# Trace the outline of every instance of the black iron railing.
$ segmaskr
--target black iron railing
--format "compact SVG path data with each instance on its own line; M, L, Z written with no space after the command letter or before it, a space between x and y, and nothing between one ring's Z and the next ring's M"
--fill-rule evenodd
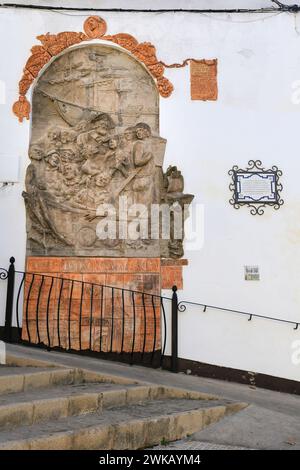
M288 324L292 325L294 330L298 330L300 324L300 320L298 321L288 320L277 317L272 317L264 315L257 314L234 309L227 308L218 306L196 302L188 301L182 300L184 301L177 302L177 307L179 312L185 312L188 306L192 306L201 307L204 314L208 309L221 311L225 313L230 313L242 315L248 317L248 321L250 321L254 318L258 318L262 319L269 320L276 322Z
M174 285L172 297L165 297L158 294L105 285L64 277L57 277L46 274L17 271L14 265L15 259L11 257L9 269L0 268L0 279L7 281L5 323L2 336L6 342L19 342L53 349L90 354L131 363L138 363L155 367L165 367L177 372L178 340L177 313L178 315L176 287ZM168 341L171 347L171 362L164 360ZM171 329L169 332L167 317L171 317Z
M187 306L200 307L203 312L214 310L247 316L249 321L256 318L293 325L294 330L298 330L300 322L201 303L188 301L178 301L177 287L173 285L171 297L162 296L158 294L78 280L52 276L46 274L17 271L14 266L15 259L11 257L9 269L0 268L0 280L7 280L6 297L5 326L0 328L1 338L7 342L15 342L78 353L99 356L105 358L156 367L162 367L178 372L178 312L186 312ZM170 350L166 355L167 343Z

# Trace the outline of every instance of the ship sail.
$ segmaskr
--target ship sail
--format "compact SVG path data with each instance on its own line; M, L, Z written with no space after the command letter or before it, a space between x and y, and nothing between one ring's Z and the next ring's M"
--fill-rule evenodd
M103 113L103 111L85 107L75 103L71 103L49 94L41 90L38 90L39 93L48 98L52 101L55 107L59 114L66 123L73 127L77 125L81 121L85 120L89 121L98 115Z

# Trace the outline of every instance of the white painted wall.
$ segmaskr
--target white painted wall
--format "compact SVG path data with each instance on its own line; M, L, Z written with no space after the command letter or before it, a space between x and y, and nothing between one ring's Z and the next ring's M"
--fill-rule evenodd
M217 102L191 101L189 89L189 68L167 70L166 74L175 86L174 94L168 99L161 98L161 135L168 139L165 166L176 163L185 175L186 191L195 194L195 202L204 204L204 245L200 251L185 251L190 263L184 272L184 291L179 293L180 298L249 311L260 314L300 321L300 186L299 182L300 168L298 133L300 107L291 103L292 83L300 78L300 15L285 14L234 15L156 14L104 13L109 33L128 32L142 41L150 41L156 45L158 57L167 63L180 62L186 58L218 58L219 98ZM23 269L25 257L25 214L22 196L31 123L20 124L11 111L11 105L16 100L18 83L24 65L37 35L48 31L52 33L68 30L81 31L85 16L77 13L67 14L19 10L0 9L0 46L1 64L0 77L6 89L5 103L0 104L0 173L19 166L18 184L0 191L0 266L7 266L9 256L15 255L18 269ZM294 331L292 326L256 319L251 322L237 315L209 310L205 314L196 308L190 308L180 315L180 338L179 353L182 357L212 364L249 370L296 380L300 380L300 366L292 363L292 342L300 339L300 330ZM235 164L244 167L250 159L261 159L266 166L277 165L284 173L282 178L284 205L279 211L267 210L262 217L250 215L246 207L236 211L228 203L230 196L228 170ZM247 282L242 279L244 264L260 265L261 282ZM0 284L0 311L4 322L4 285Z

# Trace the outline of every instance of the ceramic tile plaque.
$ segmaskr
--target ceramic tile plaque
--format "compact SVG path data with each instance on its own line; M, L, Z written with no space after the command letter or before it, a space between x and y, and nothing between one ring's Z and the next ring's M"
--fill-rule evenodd
M191 60L190 65L191 96L191 100L216 101L218 96L217 77L217 58L212 60L207 60L195 61Z

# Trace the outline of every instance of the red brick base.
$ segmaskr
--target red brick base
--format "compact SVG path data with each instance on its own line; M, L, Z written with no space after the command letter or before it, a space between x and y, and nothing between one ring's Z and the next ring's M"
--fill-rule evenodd
M31 342L48 344L52 347L59 346L65 349L88 349L105 352L150 352L161 348L160 299L143 293L160 295L162 289L170 289L175 284L182 289L182 267L187 260L162 260L158 258L96 258L62 257L27 257L26 273L39 273L34 276L26 274L25 283L24 308L22 338ZM59 279L52 280L52 276Z

